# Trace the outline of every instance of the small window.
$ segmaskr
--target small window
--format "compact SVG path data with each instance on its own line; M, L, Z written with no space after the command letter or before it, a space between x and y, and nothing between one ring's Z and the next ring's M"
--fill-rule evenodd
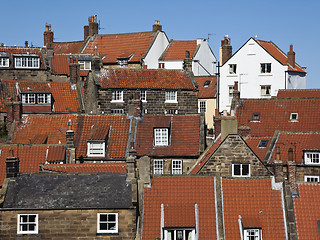
M123 114L124 112L124 110L122 109L111 109L111 114Z
M147 101L146 96L146 90L141 90L140 93L140 100L144 102L146 102Z
M298 121L298 113L291 113L290 116L290 121Z
M37 94L37 103L40 104L50 104L51 102L51 94L39 94L41 93Z
M172 115L177 114L178 114L178 110L176 109L165 109L165 114L171 115L170 114Z
M229 74L236 74L236 70L237 66L236 64L229 64Z
M207 80L207 82L206 80L203 86L204 87L208 87L210 85L211 81Z
M258 147L259 148L266 148L269 140L263 139L261 140L260 141Z
M164 164L163 160L154 160L153 163L154 174L156 175L163 174Z
M158 128L154 129L154 145L157 146L168 146L168 128Z
M261 229L245 229L244 232L244 239L247 240L260 240L262 239L261 234Z
M206 101L199 101L198 104L199 104L198 106L199 110L198 108L199 113L203 112L206 113Z
M319 176L304 176L304 180L305 182L314 183L318 183L319 181Z
M261 63L261 73L265 73L263 74L267 73L271 73L271 63Z
M164 240L195 240L195 229L191 229L193 228L189 229L165 229L164 234Z
M9 67L9 58L5 58L1 57L0 60L0 67Z
M78 62L80 65L80 70L91 70L91 61L78 61Z
M270 97L271 95L271 86L269 85L264 85L262 86L261 87L261 97Z
M228 86L229 100L229 104L233 103L232 102L233 96L234 86L232 85L233 86Z
M17 234L38 234L38 214L18 214L17 221Z
M182 160L172 160L172 174L175 175L182 174Z
M122 59L124 60L119 60L120 67L128 67L128 59Z
M97 216L97 233L118 233L118 214L116 213L98 213Z
M166 91L165 94L165 101L168 102L175 102L176 104L177 100L177 91L173 91L169 90L171 91Z
M252 117L252 121L255 122L259 122L260 120L260 113L253 113Z
M105 141L88 141L87 144L87 156L90 157L105 157Z
M240 164L232 164L232 176L235 177L250 177L250 164L244 164L238 163Z
M305 152L304 154L304 158L305 164L311 164L309 165L316 164L320 164L319 159L319 155L320 153L318 152Z
M121 90L113 90L112 93L112 102L122 102L123 100L123 91Z
M157 68L161 69L164 69L165 67L165 63L159 63L159 67Z

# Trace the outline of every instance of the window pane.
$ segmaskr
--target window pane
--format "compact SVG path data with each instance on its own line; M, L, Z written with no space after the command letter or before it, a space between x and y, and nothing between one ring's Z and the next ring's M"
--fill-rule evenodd
M35 222L36 218L36 215L29 215L29 222Z
M100 223L100 230L108 230L108 226L107 223Z
M234 175L235 175L239 176L240 174L240 164L235 164L233 165L234 171Z
M242 175L245 176L249 175L249 165L247 164L243 164L242 167Z
M115 221L116 220L116 216L113 214L109 214L108 217L108 221Z

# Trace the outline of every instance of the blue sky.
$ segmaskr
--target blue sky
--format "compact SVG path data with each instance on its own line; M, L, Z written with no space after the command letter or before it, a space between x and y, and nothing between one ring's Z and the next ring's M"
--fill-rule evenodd
M53 1L33 0L35 1L5 1L1 3L0 40L8 46L16 45L23 46L25 40L36 46L43 46L43 33L46 23L50 23L54 32L55 41L74 41L83 39L83 27L87 23L89 15L98 15L101 25L100 33L119 33L147 31L151 30L154 20L159 20L169 39L182 40L192 40L198 38L207 38L210 32L210 44L217 58L220 43L226 33L230 37L234 52L240 47L251 37L257 35L259 39L272 41L286 53L289 49L289 45L293 43L296 54L296 62L301 66L307 67L307 88L320 88L320 78L316 74L320 52L320 18L319 14L320 0L278 0L260 1L242 0L216 1L198 0L172 1L165 0L157 1L147 0L97 1L93 0L63 1L59 0Z

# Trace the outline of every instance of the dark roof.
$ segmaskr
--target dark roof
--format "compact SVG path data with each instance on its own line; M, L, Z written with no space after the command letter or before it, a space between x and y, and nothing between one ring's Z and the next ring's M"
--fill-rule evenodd
M21 174L17 177L15 182L13 181L9 183L7 192L4 203L3 208L20 209L76 209L83 208L87 209L92 208L110 209L111 208L128 208L132 206L131 183L126 183L126 175L122 173L89 173L85 174L59 173L52 174L50 173L32 173L30 174Z

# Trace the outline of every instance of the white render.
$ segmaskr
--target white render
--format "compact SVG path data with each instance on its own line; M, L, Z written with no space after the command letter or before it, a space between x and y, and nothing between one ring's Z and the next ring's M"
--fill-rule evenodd
M220 70L219 93L220 91L219 102L219 111L230 110L231 103L229 97L229 87L233 86L235 81L238 81L238 86L240 93L240 98L251 98L255 99L262 98L271 98L272 96L276 96L279 89L302 89L306 88L306 80L305 73L292 72L288 72L288 66L282 64L264 49L260 45L255 39L250 38L232 57L221 66ZM271 63L271 73L261 73L261 63ZM261 96L261 86L271 86L270 96ZM236 64L236 74L230 74L229 71L230 64Z

